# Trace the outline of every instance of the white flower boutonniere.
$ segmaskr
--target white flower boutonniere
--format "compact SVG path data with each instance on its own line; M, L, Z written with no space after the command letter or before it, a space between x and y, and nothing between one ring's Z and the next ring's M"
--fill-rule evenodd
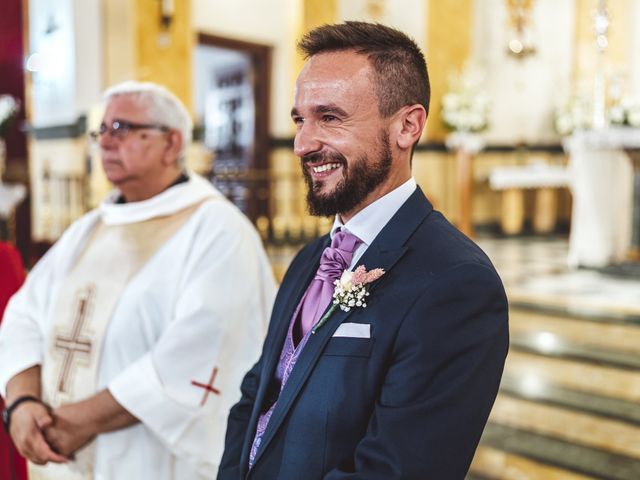
M365 266L361 265L353 271L346 270L342 273L341 278L334 282L335 287L333 295L333 301L331 306L328 311L324 314L312 329L314 335L318 329L322 327L334 312L339 308L347 312L352 308L357 307L366 308L366 297L369 296L369 284L380 278L385 272L383 269L377 268L367 272Z

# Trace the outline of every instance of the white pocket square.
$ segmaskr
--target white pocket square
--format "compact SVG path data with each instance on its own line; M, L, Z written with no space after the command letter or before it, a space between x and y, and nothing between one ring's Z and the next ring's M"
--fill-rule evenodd
M365 338L370 338L371 335L370 330L371 324L351 323L342 323L334 333L333 337Z

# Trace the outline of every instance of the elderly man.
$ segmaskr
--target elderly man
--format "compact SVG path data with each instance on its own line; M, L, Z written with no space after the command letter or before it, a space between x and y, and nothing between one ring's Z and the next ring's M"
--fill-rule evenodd
M99 130L90 135L99 143L105 175L118 188L96 209L75 222L37 265L8 306L0 332L0 387L6 400L5 423L19 451L31 461L30 475L39 479L135 479L173 480L213 478L221 453L228 408L235 402L242 373L257 358L275 289L271 270L258 236L248 220L202 177L183 169L182 162L191 131L189 115L176 96L156 84L127 82L105 92L106 108Z
M498 390L508 343L507 302L501 281L486 255L433 208L411 176L411 156L425 124L429 100L429 84L424 57L414 42L398 30L357 21L339 25L327 25L310 32L299 45L309 59L297 79L292 117L297 129L294 146L308 184L308 202L311 213L336 216L332 232L305 247L292 262L278 292L262 356L243 381L241 401L231 410L219 479L338 480L463 480Z

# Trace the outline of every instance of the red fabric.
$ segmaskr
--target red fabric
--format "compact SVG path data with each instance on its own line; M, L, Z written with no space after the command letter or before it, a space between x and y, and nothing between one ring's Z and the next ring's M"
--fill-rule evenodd
M9 244L0 241L0 322L9 299L18 289L24 280L25 275L21 259L17 250ZM2 428L0 432L0 479L5 480L27 480L27 475L25 460L18 454L9 437ZM0 408L4 408L4 403L0 398Z

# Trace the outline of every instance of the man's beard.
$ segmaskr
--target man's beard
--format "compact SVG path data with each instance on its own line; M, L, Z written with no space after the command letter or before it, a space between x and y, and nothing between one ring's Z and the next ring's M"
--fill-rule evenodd
M380 135L376 161L370 164L368 160L368 155L364 154L349 164L342 154L324 154L316 153L303 157L301 163L304 177L307 185L307 206L311 215L320 216L331 216L341 213L349 212L362 203L371 192L387 179L391 168L392 156L388 133L384 130ZM337 184L333 191L327 194L319 193L324 185L324 181L320 180L314 184L310 173L304 164L308 162L330 162L342 164L343 177Z

